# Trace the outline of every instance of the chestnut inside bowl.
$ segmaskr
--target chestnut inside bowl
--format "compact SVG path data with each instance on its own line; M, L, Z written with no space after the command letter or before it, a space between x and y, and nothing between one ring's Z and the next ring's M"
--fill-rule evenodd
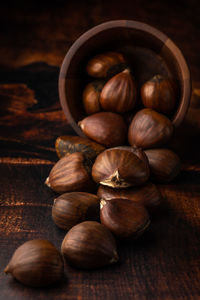
M157 74L171 77L177 83L178 92L176 108L170 117L175 127L179 126L183 119L187 111L189 105L191 92L191 85L190 72L186 62L179 48L164 34L153 27L141 22L126 20L116 20L107 22L99 25L91 29L79 37L71 47L67 53L62 64L59 77L59 94L61 105L68 121L79 136L84 136L77 123L86 116L82 103L82 95L84 87L92 78L87 75L86 70L87 63L94 55L107 51L117 51L123 53L127 58L132 71L139 87L147 80Z

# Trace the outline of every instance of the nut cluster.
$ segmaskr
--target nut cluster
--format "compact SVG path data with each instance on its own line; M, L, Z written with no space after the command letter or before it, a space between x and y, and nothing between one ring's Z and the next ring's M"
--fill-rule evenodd
M107 52L96 56L89 61L86 67L88 75L94 78L83 90L83 105L88 116L78 123L87 138L63 136L57 138L55 147L59 160L53 167L45 183L55 192L60 194L54 201L52 208L52 219L59 228L67 232L61 246L61 253L49 242L45 240L35 240L27 242L17 249L5 270L6 273L11 273L18 281L30 286L44 286L55 282L63 277L63 260L76 268L89 269L102 267L118 261L118 256L116 240L125 241L133 241L145 232L149 228L151 212L162 203L162 197L155 183L160 183L170 182L179 174L181 167L180 159L174 152L166 148L166 144L173 135L173 125L168 117L175 107L177 94L174 82L160 75L156 75L140 87L140 93L125 56L115 52Z
M112 147L124 145L128 141L131 146L136 146L145 149L165 146L172 136L173 132L173 126L171 120L169 119L172 115L176 106L178 95L177 88L174 81L159 74L151 78L140 86L137 84L128 61L123 54L114 52L106 52L101 54L97 55L88 62L86 69L89 75L88 82L83 91L83 104L87 116L78 123L84 134L89 138L107 147Z

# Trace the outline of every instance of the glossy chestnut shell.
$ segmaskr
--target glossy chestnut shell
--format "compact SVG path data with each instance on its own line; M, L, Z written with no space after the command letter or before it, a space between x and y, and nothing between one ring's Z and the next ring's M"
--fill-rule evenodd
M100 199L96 195L84 192L71 192L69 193L65 193L60 196L54 200L54 203L52 209L52 216L53 220L57 226L67 231L75 225L84 221L89 220L93 220L98 221L99 219Z
M130 239L135 238L139 236L149 227L150 221L148 213L144 206L139 205L131 200L125 199L116 199L106 200L102 199L99 206L101 206L100 215L101 223L105 225L115 236L121 239Z
M147 159L142 150L124 146L126 147L118 147L107 149L97 156L92 168L92 176L95 182L108 186L115 188L123 188L131 186L139 185L147 181L149 174L149 168Z
M97 196L102 199L109 200L118 198L131 200L139 204L143 205L147 208L154 208L158 206L159 206L162 201L162 197L160 192L156 186L155 184L148 182L144 184L145 185L121 189L114 189L107 186L100 185L97 192Z
M75 267L83 269L93 269L102 267L106 265L112 264L118 261L118 257L115 239L110 231L103 225L97 222L93 221L85 221L71 228L65 237L62 243L61 248L62 253L66 261Z
M88 74L93 77L100 78L105 78L113 75L119 72L125 68L126 62L124 57L121 53L115 52L113 52L109 51L111 52L105 52L97 55L89 60L89 61L86 68Z
M100 112L95 114L94 114L85 118L81 121L80 120L79 125L85 135L89 138L107 147L112 147L122 145L125 143L126 139L127 131L127 127L123 119L123 117L118 114L111 112Z
M145 151L149 161L150 170L152 179L153 181L153 179L159 182L169 182L173 180L180 172L181 168L181 162L177 154L172 151L168 149L150 149Z
M101 92L99 102L100 100L101 107L106 111L111 111L119 113L123 113L133 109L135 107L136 101L136 88L134 80L131 74L129 69L125 69L125 70L119 73L113 77L107 82L105 84Z
M94 81L86 85L83 92L83 104L85 112L89 115L92 114L96 113L102 110L101 109L101 108L99 100L100 100L100 94L103 87L104 83L103 81Z
M27 286L36 287L42 287L49 286L55 283L60 280L64 277L64 265L62 257L60 253L50 241L46 240L35 239L26 242L17 248L14 253L9 263L4 271L7 275L9 273L20 282Z
M58 193L63 193L73 191L85 191L85 189L92 185L91 178L91 162L85 158L83 154L79 152L78 152L62 157L53 167L50 172L49 176L46 180L45 184Z
M141 95L142 101L145 107L153 109L164 114L168 114L174 109L176 101L177 101L176 96L177 98L175 84L172 80L173 79L166 78L160 75L157 75L152 78L149 81L145 82L141 88Z
M140 147L145 149L150 148L156 147L164 144L169 141L172 136L173 132L173 126L170 120L165 116L151 109L145 108L147 109L143 109L136 113L129 127L128 134L128 138L130 145Z

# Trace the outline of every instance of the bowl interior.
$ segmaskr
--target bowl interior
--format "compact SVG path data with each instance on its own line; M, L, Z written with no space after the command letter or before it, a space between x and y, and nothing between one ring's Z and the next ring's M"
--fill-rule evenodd
M76 123L86 116L82 103L82 96L83 90L86 84L94 79L86 74L86 66L89 59L99 53L107 51L117 51L123 53L127 59L137 84L138 90L145 81L157 74L171 77L176 83L177 87L177 102L175 110L169 117L173 122L175 126L181 122L186 112L189 103L190 87L190 80L189 71L182 55L174 43L163 34L150 26L136 26L136 29L133 23L128 26L121 26L118 22L118 26L113 26L101 28L97 27L83 35L72 45L65 58L61 69L59 81L59 89L61 104L68 120L78 135L84 135ZM187 99L188 103L184 103Z

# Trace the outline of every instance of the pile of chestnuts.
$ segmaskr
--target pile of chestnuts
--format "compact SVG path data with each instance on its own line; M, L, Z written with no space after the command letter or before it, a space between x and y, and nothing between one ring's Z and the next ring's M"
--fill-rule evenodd
M173 135L173 124L168 118L175 108L177 99L176 87L173 81L160 75L156 75L142 85L139 92L131 70L123 54L114 52L107 52L96 56L89 61L86 67L87 75L94 78L83 89L83 105L87 116L78 123L86 137L70 136L62 136L57 138L55 146L59 161L53 166L45 183L55 192L60 194L54 201L52 208L52 219L57 226L67 232L61 246L61 253L47 240L35 240L27 242L17 249L5 270L6 273L10 273L19 281L30 286L44 286L49 285L61 279L64 271L64 261L77 268L86 269L98 268L118 261L117 241L132 242L146 231L150 224L150 215L162 201L162 196L155 183L167 183L171 181L179 174L181 167L180 159L174 152L166 148L166 144Z

